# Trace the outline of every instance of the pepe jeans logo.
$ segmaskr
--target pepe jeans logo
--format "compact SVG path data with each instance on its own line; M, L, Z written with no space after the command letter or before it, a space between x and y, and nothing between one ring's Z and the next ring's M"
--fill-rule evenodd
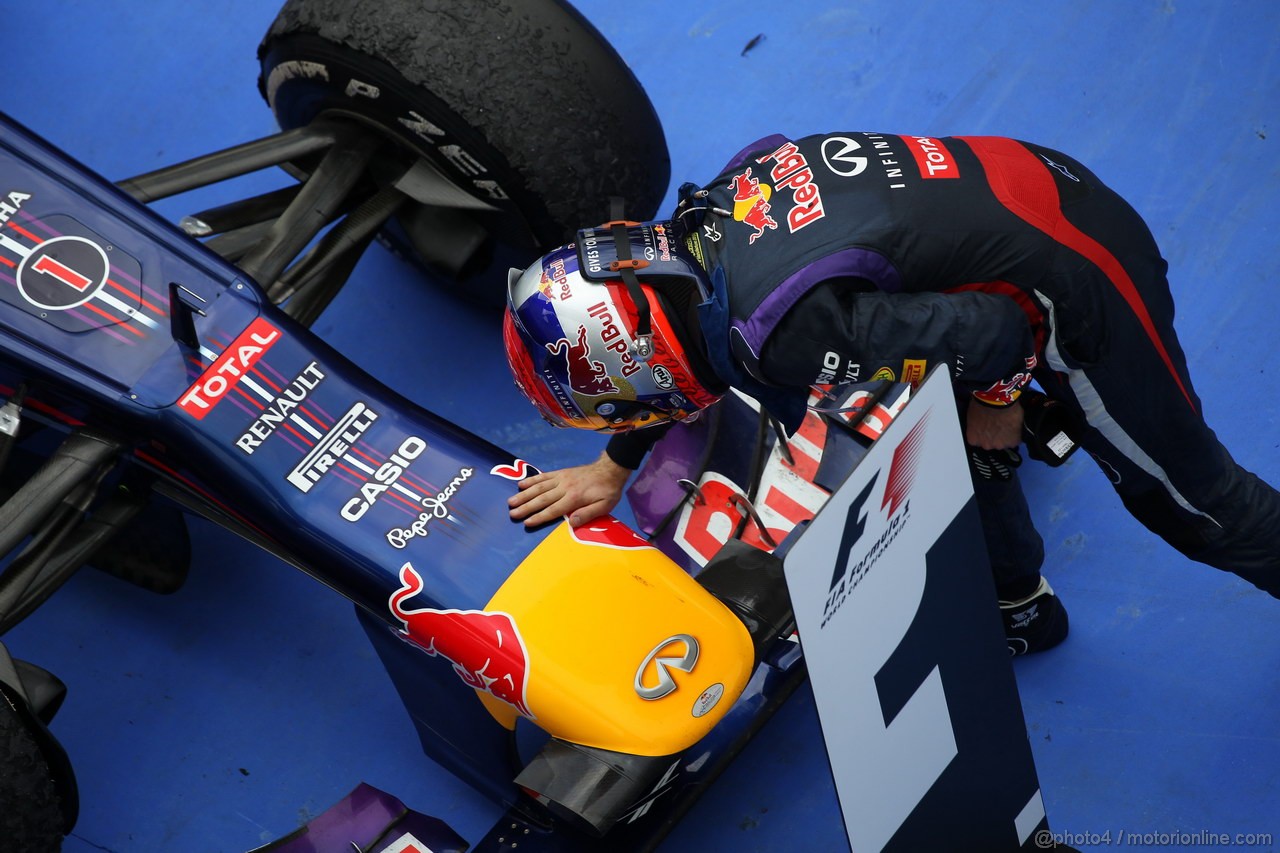
M386 541L393 547L399 550L404 549L411 540L429 535L431 522L450 517L449 503L474 473L475 469L464 466L436 495L423 497L419 503L424 509L408 527L398 527L388 530L385 535Z

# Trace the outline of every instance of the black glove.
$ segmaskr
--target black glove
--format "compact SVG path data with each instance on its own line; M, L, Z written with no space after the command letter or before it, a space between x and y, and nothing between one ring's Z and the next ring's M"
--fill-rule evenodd
M1030 389L1023 391L1020 401L1024 409L1023 439L1029 457L1055 467L1062 465L1079 447L1079 439L1083 430L1073 411L1067 405L1048 398L1041 392Z
M983 479L1006 481L1013 477L1013 470L1023 462L1021 456L1015 448L988 450L975 446L966 444L969 464L975 475Z

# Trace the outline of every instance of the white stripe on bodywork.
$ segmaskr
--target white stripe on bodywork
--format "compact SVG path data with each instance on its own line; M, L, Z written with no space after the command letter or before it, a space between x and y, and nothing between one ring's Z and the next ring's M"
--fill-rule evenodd
M153 329L157 329L158 325L155 321L103 289L99 291L92 297L104 302L124 314L131 319L135 320Z
M1069 367L1062 358L1058 343L1057 329L1053 301L1038 290L1034 293L1048 312L1050 331L1045 354L1050 367L1068 376L1068 383L1084 411L1087 423L1098 431L1124 456L1142 470L1161 483L1172 499L1186 511L1205 518L1220 526L1209 514L1195 507L1174 487L1167 474L1108 413L1100 395L1083 370Z
M273 404L277 399L277 395L263 387L247 375L241 375L239 380L268 404ZM317 440L322 437L322 433L309 422L295 412L289 414L289 420ZM212 363L221 356L206 347L201 346L198 352Z
M0 246L1 246L24 258L28 256L32 250L20 243L11 239L6 235L0 233Z
M354 467L371 477L375 475L376 469L371 466L360 459L355 457L351 453L346 453L343 458ZM416 503L421 503L425 497L406 487L397 480L391 483L391 487L409 498Z

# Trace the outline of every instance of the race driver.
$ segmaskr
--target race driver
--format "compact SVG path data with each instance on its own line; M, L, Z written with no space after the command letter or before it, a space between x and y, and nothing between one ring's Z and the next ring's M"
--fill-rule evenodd
M874 375L920 375L928 366L947 365L958 392L975 491L1012 654L1049 649L1067 636L1067 612L1039 571L1045 554L1013 467L1025 419L1020 397L1033 379L1050 399L1066 406L1083 426L1080 439L1134 517L1189 558L1235 574L1280 597L1280 494L1234 461L1204 420L1173 326L1174 308L1160 251L1139 215L1085 167L1065 154L1030 143L995 137L929 137L847 132L797 138L769 137L744 149L705 187L685 185L673 220L642 225L614 223L580 232L576 243L552 252L511 281L504 336L516 382L551 423L614 432L603 454L592 463L528 477L510 501L512 518L533 526L564 516L578 526L616 506L628 476L669 422L691 418L733 386L756 398L791 430L803 415L810 385L866 381Z

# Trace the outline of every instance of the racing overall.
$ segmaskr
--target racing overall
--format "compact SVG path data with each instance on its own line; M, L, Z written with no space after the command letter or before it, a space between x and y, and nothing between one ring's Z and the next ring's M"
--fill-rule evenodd
M929 367L946 364L962 396L993 405L1011 404L1032 376L1049 397L1070 405L1087 426L1081 440L1135 518L1190 558L1235 573L1280 598L1280 493L1235 463L1204 421L1174 329L1166 265L1139 214L1084 167L1062 153L1014 140L990 137L935 138L838 132L794 141L772 136L741 153L703 193L683 192L703 209L686 242L710 273L715 295L699 310L711 362L722 378L756 397L786 423L797 424L810 385L892 378L917 381ZM1003 590L1037 577L1044 552L1016 478L1002 483L973 478L997 585Z

